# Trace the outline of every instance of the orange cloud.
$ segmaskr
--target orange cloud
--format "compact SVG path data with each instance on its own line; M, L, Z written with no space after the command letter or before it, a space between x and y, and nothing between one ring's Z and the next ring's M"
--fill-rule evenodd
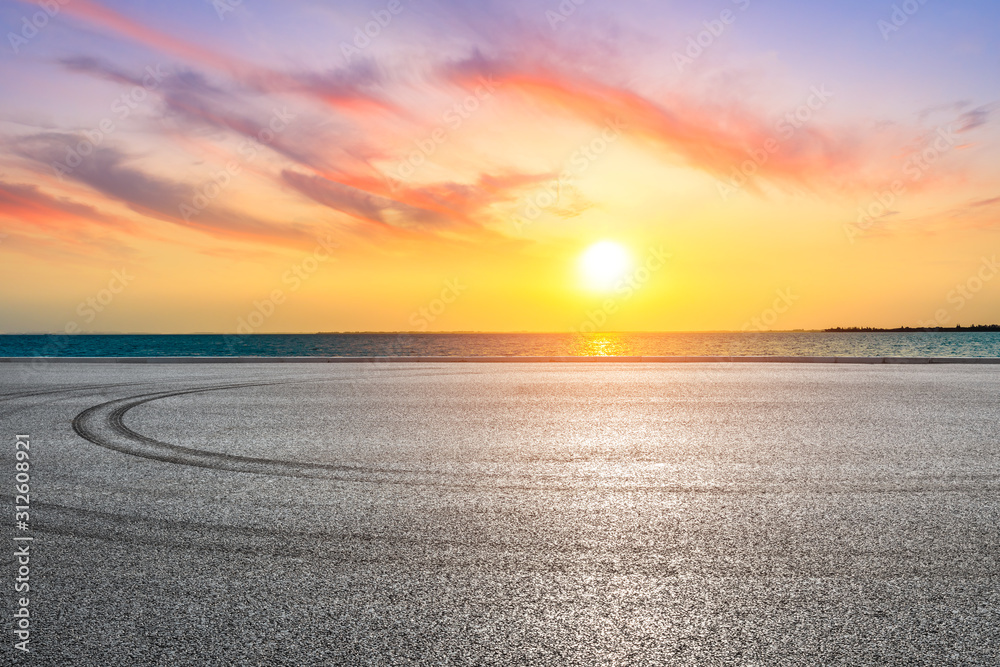
M104 214L90 206L76 202L64 197L58 198L41 191L36 185L9 183L0 181L0 216L9 221L28 227L47 232L64 231L68 229L78 229L82 226L95 226L134 233L138 230L134 224L126 220Z
M649 140L694 167L723 179L762 150L768 154L754 169L754 174L777 181L811 185L855 174L864 157L855 142L847 141L815 124L786 125L765 121L746 109L734 105L728 108L708 105L677 94L659 104L635 92L577 76L571 77L509 65L477 63L453 69L449 78L462 85L471 85L488 72L506 93L516 92L600 126L612 122L620 125L631 138Z
M282 174L282 181L315 202L369 224L378 229L413 238L416 233L452 238L461 237L482 240L507 241L507 237L486 227L490 220L483 211L493 203L513 199L522 187L547 179L549 175L505 174L497 175L483 174L472 184L448 182L413 187L376 177L337 171L330 171L310 176L286 169Z

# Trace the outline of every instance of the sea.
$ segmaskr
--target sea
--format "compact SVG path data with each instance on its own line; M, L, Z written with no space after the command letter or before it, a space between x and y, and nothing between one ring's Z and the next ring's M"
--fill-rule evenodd
M858 357L1000 357L1000 332L761 332L651 333L647 332L591 333L379 333L138 335L100 334L52 335L0 335L0 357L150 357L251 356L314 357L457 356L783 356Z

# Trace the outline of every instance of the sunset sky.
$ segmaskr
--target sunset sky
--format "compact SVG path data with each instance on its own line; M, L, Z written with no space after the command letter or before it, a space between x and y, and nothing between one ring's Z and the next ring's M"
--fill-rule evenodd
M204 332L427 331L723 330L992 323L1000 320L1000 4L994 0L654 2L650 0L452 1L173 0L132 2L52 0L40 4L0 1L0 332Z

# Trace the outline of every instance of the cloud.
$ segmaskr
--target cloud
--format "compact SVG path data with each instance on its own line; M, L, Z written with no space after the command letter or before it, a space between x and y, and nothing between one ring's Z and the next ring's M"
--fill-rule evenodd
M381 90L386 81L385 72L370 58L359 58L342 67L329 69L319 72L294 72L286 74L271 83L269 87L266 83L260 89L284 92L303 92L334 106L363 110L370 107L392 110L399 113L398 108L382 99Z
M205 47L197 43L176 37L132 19L110 8L89 0L74 0L65 6L65 11L69 14L101 28L116 36L133 42L227 74L247 89L262 93L296 93L305 95L322 102L332 109L355 113L376 110L399 111L379 95L375 85L380 75L372 62L361 59L339 70L332 70L322 73L290 73L259 66ZM86 58L77 58L77 66L83 71L90 71L95 65ZM112 70L101 65L106 75L112 74Z
M90 0L73 0L62 7L65 12L142 45L152 47L185 59L203 63L218 69L235 69L241 66L239 62L198 44L179 39L147 26L101 4Z
M382 154L380 149L368 141L368 133L354 125L319 117L307 111L277 103L274 95L259 95L260 90L246 88L239 81L232 85L221 85L210 81L200 73L184 66L172 70L155 89L163 104L163 127L176 126L186 139L195 130L205 129L230 133L256 142L252 152L261 146L312 171L328 171L337 166L374 172L369 160ZM317 95L348 100L353 89L377 86L385 75L370 61L358 59L349 66L320 73L296 73L285 79L285 87L292 91L314 90ZM114 65L84 56L61 59L61 64L69 69L127 85L139 85L148 73L131 74ZM370 113L357 119L365 122L370 117ZM271 131L277 121L281 131Z
M776 122L768 121L736 103L709 104L695 98L676 93L655 101L628 88L609 84L575 73L549 71L507 60L489 61L477 53L472 59L446 67L445 76L463 85L472 85L480 76L492 76L497 80L503 94L516 93L531 101L585 120L598 127L614 122L620 124L629 137L648 142L693 167L719 177L727 176L770 140L777 140L781 146L758 169L757 174L780 182L806 184L854 174L864 156L860 154L859 143L847 135L834 135L817 123L801 124L787 137L782 136Z
M445 182L412 187L401 184L391 187L382 180L364 176L344 174L309 175L287 170L281 173L283 181L313 201L384 230L399 230L436 234L448 233L482 238L501 239L501 235L486 229L491 219L484 211L494 203L514 200L523 188L550 179L550 174L482 174L474 184Z
M316 168L329 166L318 150L315 132L297 132L289 126L298 118L298 114L289 112L287 107L271 109L265 112L255 109L256 103L238 90L226 89L210 82L201 74L186 67L167 72L161 67L149 68L138 74L131 74L115 65L85 56L74 56L58 61L67 69L126 85L142 85L147 81L151 71L156 75L155 93L161 97L166 117L186 124L188 129L194 126L229 132L251 139L300 164ZM268 127L279 114L281 133L274 132Z
M120 201L139 214L219 236L249 240L278 242L292 245L309 237L299 230L273 224L213 204L195 216L185 219L181 205L192 206L197 191L192 185L156 177L128 164L129 156L110 146L96 146L78 165L65 174L67 178L84 184L106 196ZM70 134L46 133L21 138L15 141L15 153L48 169L55 163L64 161L69 150L81 142L82 137Z
M140 86L153 83L159 83L160 79L167 77L171 73L164 71L162 64L155 67L149 67L139 75L133 75L115 65L94 57L79 55L61 58L57 62L71 72L89 74L119 84ZM154 81L148 77L151 71L159 77Z
M118 237L123 233L133 236L143 236L136 224L126 219L103 212L89 205L77 202L67 197L57 197L42 191L37 185L0 181L0 221L6 222L2 247L45 257L58 256L76 261L92 257L97 249L110 257L134 257L137 251ZM16 227L21 233L11 233Z
M353 217L385 227L389 226L384 215L396 205L388 198L377 196L359 189L317 176L310 176L293 171L285 170L281 175L283 180L299 192L320 204Z
M304 119L266 142L267 149L293 163L268 176L316 203L379 229L429 232L485 229L499 213L491 205L509 200L552 175L503 173L504 158L524 164L492 130L473 136L490 118L517 118L500 130L516 133L527 111L586 121L599 130L609 122L618 123L632 142L670 161L686 165L725 181L775 139L779 147L755 166L748 190L760 179L790 190L882 187L894 173L904 134L917 134L918 128L895 127L880 134L870 128L836 128L823 122L822 113L781 137L774 118L749 108L746 103L693 85L667 93L636 87L634 72L616 59L635 56L635 50L614 27L581 22L579 30L604 35L608 50L580 57L593 46L576 32L550 30L530 2L512 13L509 4L494 2L474 6L452 0L434 5L460 38L443 45L435 65L419 57L407 62L356 57L346 66L318 69L272 69L177 36L91 0L73 1L67 12L110 34L185 60L156 91L163 104L164 124L181 141L199 144L199 158L210 152L229 160L229 147L217 143L220 132L253 139L267 126L274 101L298 94L342 113L328 124ZM104 145L69 176L147 215L218 234L284 238L295 231L212 205L189 222L178 218L178 205L193 198L195 187L136 169L125 152ZM474 89L484 76L497 80L499 102L461 132L454 145L427 160L440 169L423 171L421 178L439 178L443 182L423 183L392 181L380 171L418 137L407 124L416 117L441 125L438 113L459 88ZM140 85L144 74L84 54L60 59L66 69L126 85ZM962 102L923 111L920 118L941 112L959 116L963 132L989 121L989 109ZM33 148L30 157L41 164L66 147L50 132L47 146ZM582 192L554 215L572 217L593 206ZM407 79L400 72L420 72ZM726 80L741 81L739 72Z
M14 183L0 181L0 216L42 227L55 223L74 222L87 222L109 227L129 226L128 222L103 214L94 207L76 202L65 197L54 197L40 190L37 185Z
M378 180L357 178L352 179L358 186L364 181L370 189L359 187L325 176L307 175L288 170L282 172L282 180L308 198L329 208L378 226L385 230L396 230L430 232L440 231L459 225L473 227L464 211L446 201L441 201L440 192L432 193L403 189L390 194L385 184Z
M176 210L176 204L192 193L189 186L155 178L126 165L127 156L115 149L107 146L93 146L92 152L81 159L79 165L69 171L67 177L90 186L100 192L125 202L137 210L165 212L171 209ZM46 167L62 163L72 164L67 158L76 146L86 142L86 138L75 134L45 133L17 139L15 151L20 155Z
M924 122L930 117L942 113L948 113L949 116L954 112L959 112L963 109L969 106L970 102L966 100L960 100L955 102L927 107L919 111L917 115L919 121Z
M918 113L918 119L923 123L930 117L940 114L945 114L951 117L956 117L952 114L958 114L953 123L956 132L965 132L981 126L989 122L991 113L995 109L994 105L983 105L967 111L962 111L971 105L969 100L961 100L956 102L929 107L922 110Z
M962 114L958 118L958 126L955 131L958 133L963 133L984 125L989 122L990 116L992 109L986 106L982 106Z

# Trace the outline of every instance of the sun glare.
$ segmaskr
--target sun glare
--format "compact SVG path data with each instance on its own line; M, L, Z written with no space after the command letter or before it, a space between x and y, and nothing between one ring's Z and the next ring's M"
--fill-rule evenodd
M587 286L591 289L605 291L612 289L631 267L632 263L631 257L625 247L618 243L606 240L590 245L580 258L580 271Z

